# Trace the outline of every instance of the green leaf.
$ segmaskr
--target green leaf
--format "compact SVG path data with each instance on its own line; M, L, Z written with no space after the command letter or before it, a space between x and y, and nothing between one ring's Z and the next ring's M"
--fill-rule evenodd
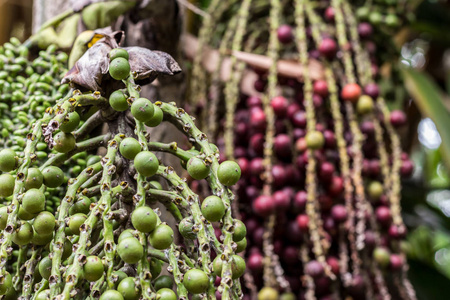
M450 114L445 105L444 104L445 99L443 98L444 93L428 75L410 68L402 68L402 72L404 76L406 87L413 98L422 115L429 117L433 120L440 134L442 141L441 147L442 155L446 164L447 168L450 168Z

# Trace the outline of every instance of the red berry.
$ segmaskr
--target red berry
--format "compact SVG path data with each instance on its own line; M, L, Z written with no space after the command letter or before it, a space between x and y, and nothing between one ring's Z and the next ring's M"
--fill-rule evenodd
M328 194L331 196L337 196L341 194L343 190L343 180L342 178L338 176L334 176L331 181L330 185L328 187Z
M272 168L271 172L273 179L273 185L276 187L280 187L285 186L287 178L286 177L286 173L284 167L281 165L274 165Z
M253 135L252 135L249 142L249 147L253 152L254 154L258 156L262 156L264 151L264 145L265 139L264 134L260 133L258 133Z
M324 38L320 44L318 49L321 55L328 59L331 59L335 57L337 50L337 46L336 42L332 39L328 38Z
M402 165L400 171L402 177L407 178L411 177L412 173L413 175L414 168L414 164L411 160L407 159L403 161L402 160Z
M306 113L303 111L299 110L293 114L291 118L292 124L295 126L293 127L305 129L307 124Z
M309 217L306 215L302 214L297 216L296 221L299 228L304 232L306 232L308 229Z
M308 262L305 267L305 273L310 276L314 278L318 278L322 276L324 273L324 269L321 263L317 261L313 260L309 262Z
M329 162L323 162L320 166L319 172L319 176L321 180L325 182L329 182L331 180L334 173L335 169L333 164Z
M400 127L406 124L406 116L404 112L399 110L395 110L391 112L390 116L390 120L391 124L395 127Z
M271 105L276 116L280 117L281 118L285 117L287 110L289 104L287 99L282 96L276 96L278 97L274 97L271 101Z
M267 84L267 81L263 79L259 78L254 82L254 87L256 91L260 92L264 92L265 89Z
M261 217L266 217L273 213L275 209L275 204L274 199L270 196L265 195L261 195L254 200L252 205L253 209L254 212L258 215L263 216Z
M323 133L325 140L325 147L328 148L334 148L336 145L336 139L334 134L333 131L329 130L325 130Z
M314 93L319 95L324 98L328 96L329 91L328 90L327 82L324 80L316 80L313 85L313 89Z
M275 208L280 211L284 211L288 209L290 206L291 199L290 198L288 194L283 190L281 190L274 192L273 197L273 199L275 204Z
M362 90L361 92L361 87L357 84L355 83L351 83L353 84L348 84L344 86L341 92L341 96L344 101L348 101L354 103L356 103L360 96L361 96Z
M332 272L336 275L340 274L339 273L339 260L335 257L331 256L326 259L327 263L330 267Z
M403 258L399 255L395 254L391 254L389 263L390 267L393 271L398 271L402 269L404 262L403 263Z
M282 257L283 261L288 264L294 264L298 263L299 249L293 246L288 246L284 248L284 249Z
M347 215L348 216L346 207L343 205L338 204L338 205L333 206L331 211L331 215L336 222L343 222L347 219Z
M258 252L254 252L248 257L247 261L247 265L248 269L254 272L258 272L262 271L263 267L263 256Z
M277 36L279 41L284 44L288 44L292 42L294 37L293 35L292 28L288 25L281 25L277 30Z
M255 96L251 96L247 98L246 103L247 107L262 107L262 101L259 97Z
M327 7L324 14L326 20L330 22L334 22L335 16L335 12L333 7Z
M385 226L385 225L389 225L391 221L391 213L389 208L385 206L381 206L376 209L376 217L379 223L380 223Z
M295 194L294 199L293 205L295 210L300 211L304 211L306 205L307 199L307 195L306 191L300 191Z
M284 134L280 134L275 137L274 142L274 149L277 156L281 159L286 160L290 160L291 158L292 151L291 144L291 139L288 135Z
M261 158L254 158L250 163L249 169L252 176L260 176L264 171L263 159Z
M363 22L358 25L358 32L359 36L363 39L369 38L372 35L373 31L371 23Z

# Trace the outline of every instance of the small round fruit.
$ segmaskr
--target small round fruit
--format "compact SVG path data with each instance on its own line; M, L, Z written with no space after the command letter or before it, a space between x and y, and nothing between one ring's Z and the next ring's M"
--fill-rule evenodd
M209 279L207 275L201 270L197 269L191 269L185 273L183 280L183 284L188 291L193 294L199 294L205 292L209 287Z
M198 180L205 179L209 174L210 169L205 163L203 160L197 157L191 157L187 163L187 170L190 176L195 179Z
M172 243L174 238L174 234L172 228L169 226L164 224L160 224L150 233L149 237L150 243L155 249L162 250L169 248Z
M173 290L167 288L163 288L157 291L157 295L161 296L160 297L160 300L177 300L177 296Z
M74 149L76 144L76 142L75 138L72 133L59 132L59 133L55 135L53 139L54 139L55 144L54 145L54 150L61 153L66 153Z
M117 277L117 282L116 280L115 286L117 287L123 279L127 278L129 276L126 273L121 270L117 270L112 273L112 275L114 278Z
M16 167L16 153L11 149L4 149L0 151L0 171L4 172L8 172L14 170Z
M64 182L64 175L63 171L59 168L55 166L50 166L45 168L42 172L43 177L43 181L46 186L51 188L55 188L61 186Z
M23 206L20 206L19 209L18 213L18 217L22 220L27 221L31 220L35 218L36 214L33 214L29 213L23 209Z
M231 264L232 276L233 279L236 279L240 277L244 274L246 267L245 260L241 257L237 255L233 255ZM213 264L213 270L215 275L220 277L222 273L223 260L218 256L214 259Z
M115 290L108 290L104 292L99 299L100 300L125 300L120 292L119 292Z
M223 185L227 186L231 186L237 183L240 178L241 174L241 170L239 166L236 162L232 161L223 161L219 166L217 171L217 175L219 180Z
M380 182L376 181L374 181L370 183L368 187L368 193L371 199L376 200L378 200L381 196L382 195L384 190L383 186Z
M31 243L37 245L41 245L41 246L49 244L53 239L54 233L53 235L53 231L47 232L49 233L40 234L36 232L36 229L33 234L33 239L32 237Z
M133 211L131 217L131 221L134 227L141 232L147 233L152 231L155 229L157 221L157 216L156 214L150 207L146 206L141 206L143 207L139 207Z
M259 291L258 296L258 300L278 300L279 295L277 290L273 289L275 288L268 287L264 287Z
M245 238L247 233L247 230L245 225L241 220L235 219L235 228L233 234L233 240L234 242L238 242Z
M25 211L31 214L35 214L39 213L45 209L45 197L44 193L37 189L32 189L28 190L24 195L22 199L22 206Z
M139 142L135 139L131 137L127 137L120 143L119 150L122 156L126 158L131 160L135 158L137 154L141 151L141 146Z
M72 215L79 213L88 214L90 210L91 200L89 197L83 196L82 196L71 206L69 210L69 214Z
M194 222L191 217L187 217L183 219L182 219L179 224L178 227L180 233L184 238L192 240L197 238L197 236L193 231Z
M129 237L121 241L118 245L118 251L119 255L123 261L130 264L134 264L138 262L143 256L143 247L137 239L133 237Z
M148 151L143 151L139 153L135 156L134 162L134 166L139 174L148 177L155 175L157 171L159 166L159 162L157 158L152 152Z
M314 150L321 149L323 146L325 142L325 140L323 134L319 131L310 131L312 132L308 132L305 137L307 147L310 149Z
M132 103L131 108L131 112L132 114L137 120L145 123L150 121L152 118L154 114L154 106L148 99L144 98L138 98Z
M80 226L86 221L87 217L86 215L81 213L77 213L70 217L69 222L69 228L71 232L75 235L79 235L80 233Z
M127 51L128 50L126 50L122 48L115 48L111 50L108 55L111 61L115 59L120 57L125 59L127 60L129 59L129 55Z
M5 295L8 291L13 285L12 280L12 278L9 272L5 271L4 270L3 276L5 276L3 280L3 283L0 284L0 295Z
M66 120L63 121L59 128L62 132L69 133L75 130L78 126L80 122L80 117L78 113L74 111L68 114Z
M134 230L132 229L127 229L125 230L119 235L118 242L119 243L123 240L130 237L135 237L134 234Z
M37 168L30 168L29 167L28 172L26 179L24 183L25 187L26 190L33 189L38 189L42 186L43 182L43 175L39 169Z
M8 216L8 206L3 206L1 207L0 208L0 230L4 230L6 228Z
M284 293L280 296L280 300L296 300L297 298L294 293Z
M159 125L163 120L164 115L163 112L159 106L155 105L154 106L154 111L153 115L149 121L145 122L145 125L151 127L155 127Z
M361 95L358 100L356 109L358 113L362 115L372 112L374 108L374 104L372 99L371 97L366 95Z
M172 277L167 275L160 275L153 283L153 285L156 291L157 291L163 288L172 289L173 285L174 285L174 281Z
M348 84L344 86L341 92L341 96L344 101L353 102L351 103L356 103L360 97L362 92L361 88L358 84L354 83L350 84Z
M216 222L220 220L221 220L225 213L226 208L221 198L217 197L219 196L209 196L205 198L202 204L201 209L202 214L205 218L207 220L211 222Z
M102 261L99 257L95 256L88 256L86 259L86 263L83 265L84 277L87 280L92 282L95 281L99 280L102 276L104 272L104 267Z
M385 268L389 265L390 261L390 255L389 251L385 248L381 247L378 247L374 249L373 253L373 257L376 262L382 267Z
M13 232L12 237L12 241L16 244L20 246L28 244L32 239L33 237L33 229L31 225L27 222L24 222Z
M120 282L117 288L117 289L121 294L125 300L135 300L139 299L140 295L139 291L136 287L133 277L129 277L125 278L121 281Z
M55 216L51 213L47 211L41 211L36 217L33 223L33 226L35 230L38 234L48 234L49 232L53 232L54 229L56 224L55 223Z
M50 289L45 289L47 290L44 290L38 293L35 299L36 300L44 300L51 299L50 296Z
M247 239L245 238L240 241L235 243L237 244L236 253L239 253L243 251L247 248Z
M126 59L122 57L117 57L110 62L109 69L109 73L112 78L116 80L123 80L127 78L129 76L130 72L130 65L127 59Z
M1 174L0 177L0 197L6 197L4 198L11 196L13 193L14 192L15 180L13 176L9 174Z
M126 95L120 90L119 90L112 92L109 98L109 103L112 108L116 111L123 112L121 111L126 111L129 107Z
M150 271L153 279L159 276L162 270L162 266L163 264L161 260L155 258L151 258L150 263Z

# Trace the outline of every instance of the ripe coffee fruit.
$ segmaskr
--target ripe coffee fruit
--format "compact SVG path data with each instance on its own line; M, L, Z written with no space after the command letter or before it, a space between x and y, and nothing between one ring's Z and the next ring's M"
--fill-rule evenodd
M141 232L147 233L152 231L155 229L157 221L157 216L155 212L150 207L146 206L141 206L143 207L139 207L134 210L131 216L131 220L134 227Z
M225 206L223 203L222 199L217 196L207 196L209 197L205 198L202 204L201 209L202 214L205 218L207 220L211 222L216 222L220 220L224 216L225 212Z

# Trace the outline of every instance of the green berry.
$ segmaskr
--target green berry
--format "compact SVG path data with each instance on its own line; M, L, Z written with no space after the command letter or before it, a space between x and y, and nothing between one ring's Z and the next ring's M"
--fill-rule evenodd
M152 275L152 278L155 278L159 276L162 270L162 264L164 264L160 260L155 258L151 258L150 263L150 271Z
M47 290L44 290L38 293L35 299L36 300L44 300L51 299L50 296L50 289L45 289Z
M64 175L63 171L59 168L55 166L50 166L45 168L42 172L43 177L43 181L46 186L51 188L55 188L61 186L64 182Z
M366 95L361 95L358 100L356 109L358 113L358 114L363 115L372 112L374 108L374 104L372 99L370 96Z
M187 163L187 170L190 176L195 179L198 180L205 179L209 174L210 169L205 163L202 159L195 157L191 157Z
M243 258L237 255L233 255L231 259L232 259L231 263L232 277L234 279L236 279L240 277L244 274L246 266L245 261ZM222 274L222 268L223 262L219 255L214 259L213 264L213 270L215 275L220 277Z
M132 264L136 264L143 256L143 247L137 239L133 237L129 237L121 241L118 245L118 253L122 260L127 263Z
M232 161L223 161L219 166L217 171L217 175L219 180L223 185L227 186L231 186L237 183L240 178L241 174L241 170L239 166L236 162Z
M245 237L244 239L240 240L242 241L236 242L237 246L236 251L234 252L239 253L245 250L247 246L247 240Z
M90 208L91 202L90 198L86 197L87 196L82 196L71 206L69 210L69 214L72 215L79 213L87 214L90 212Z
M55 216L51 213L47 211L41 211L36 217L33 223L33 226L35 230L38 234L47 234L54 231L55 225Z
M126 277L128 278L125 278L121 281L120 282L117 288L118 292L120 292L124 299L125 300L138 300L140 296L140 292L137 288L134 281L134 278L130 277Z
M100 300L125 300L122 295L122 294L115 290L108 290L104 292L99 299Z
M154 106L154 111L153 115L149 121L145 122L145 125L151 127L155 127L159 125L163 120L164 114L163 116L163 112L159 106L155 105Z
M388 266L390 262L390 254L388 250L386 248L382 247L378 247L374 249L373 253L373 257L376 262L382 267L384 268Z
M80 233L80 226L86 221L87 217L86 215L81 213L78 213L70 217L69 222L69 228L71 232L75 235L79 235Z
M167 288L163 288L159 290L158 289L157 294L161 297L158 299L163 300L177 300L177 296L173 290Z
M155 249L162 250L169 248L172 243L174 238L174 234L172 228L169 226L164 224L160 224L150 233L149 237L150 243Z
M4 172L8 172L14 170L16 167L16 153L11 149L4 149L0 151L0 171Z
M0 207L0 230L4 230L6 228L8 216L8 206L2 206L4 207Z
M112 93L109 98L109 102L112 108L116 111L123 112L121 111L126 111L129 107L126 96L121 90L117 90Z
M141 232L147 233L152 231L155 229L157 221L157 216L156 214L150 207L146 206L142 206L134 210L131 216L131 220L134 227Z
M132 237L134 238L135 237L134 234L134 230L132 229L127 229L125 230L119 235L118 242L119 243L123 240L127 238Z
M139 174L144 176L147 177L155 175L157 171L159 166L159 162L157 158L152 152L148 151L143 151L139 153L138 153L134 159L134 166Z
M374 25L378 25L382 22L383 18L383 16L378 12L374 11L369 14L369 21Z
M174 285L174 281L172 277L167 275L160 275L153 283L153 285L156 291L161 290L159 289L165 288L172 289L173 285Z
M36 214L32 214L27 212L23 207L24 206L20 206L19 209L18 213L18 217L22 220L26 221L31 220L35 218Z
M27 222L24 222L13 232L12 237L12 241L16 244L20 246L28 244L32 239L33 237L33 229L31 225Z
M0 295L5 295L8 291L13 286L12 279L12 278L9 272L5 271L4 271L3 275L4 277L3 281L0 285Z
M123 80L127 78L130 74L130 65L127 59L126 59L122 57L117 57L110 62L109 69L109 73L112 78L116 80Z
M129 55L127 51L128 50L126 50L122 48L114 48L108 54L111 61L115 59L120 57L125 59L127 60L129 59Z
M209 287L209 279L207 275L202 270L196 269L191 269L185 273L183 280L183 284L188 291L193 294L199 294L207 291Z
M221 220L225 213L226 208L222 200L222 199L217 196L207 196L202 203L201 210L202 214L205 218L207 220L211 222L216 222L220 220Z
M245 225L241 220L235 219L235 228L233 234L233 240L234 242L238 242L245 238L247 233L247 230Z
M24 195L22 199L22 206L25 211L31 214L35 214L39 213L45 209L45 196L43 192L37 189L29 189Z
M179 224L178 227L180 233L184 238L192 240L196 239L197 237L196 233L193 232L194 221L193 220L191 217L187 217L183 219L182 219Z
M152 118L154 114L154 106L148 99L144 98L138 98L132 103L131 108L131 112L134 118L138 119L137 120L145 123L150 121Z
M269 287L264 287L259 291L258 296L258 300L278 300L279 295L277 290L273 288Z
M383 186L380 182L376 181L374 181L370 183L368 187L368 194L370 198L374 200L378 200L382 195L384 190Z
M102 276L104 272L104 267L102 261L99 257L95 256L88 256L86 259L86 263L83 265L84 277L87 280L92 282L95 281L99 280Z
M393 28L398 27L400 24L400 20L397 16L393 14L390 14L386 16L385 21L386 25Z
M119 150L122 156L126 158L131 160L135 158L135 157L141 150L141 146L139 142L135 139L130 137L127 137L120 143Z
M43 175L39 169L37 168L29 168L28 171L26 179L24 183L24 184L26 190L33 189L38 189L42 186L43 182Z
M321 149L323 146L325 142L325 140L323 134L319 131L310 131L312 132L308 132L305 137L306 144L308 148L314 150Z
M33 235L33 239L32 237L31 243L37 245L41 245L41 246L49 244L53 239L54 233L53 235L53 231L47 232L49 233L40 234L35 231L37 230L34 230Z
M284 293L280 296L280 300L295 300L298 298L294 295L296 294L290 293Z
M76 141L74 136L70 133L59 132L59 133L54 136L54 143L55 141L54 150L61 153L66 153L74 149L76 144Z
M0 177L0 197L4 197L5 198L11 196L13 193L14 192L15 180L13 176L9 174L1 174Z
M80 117L78 113L74 111L74 112L69 113L66 118L62 123L59 128L62 132L69 133L75 130L78 126L80 122Z

